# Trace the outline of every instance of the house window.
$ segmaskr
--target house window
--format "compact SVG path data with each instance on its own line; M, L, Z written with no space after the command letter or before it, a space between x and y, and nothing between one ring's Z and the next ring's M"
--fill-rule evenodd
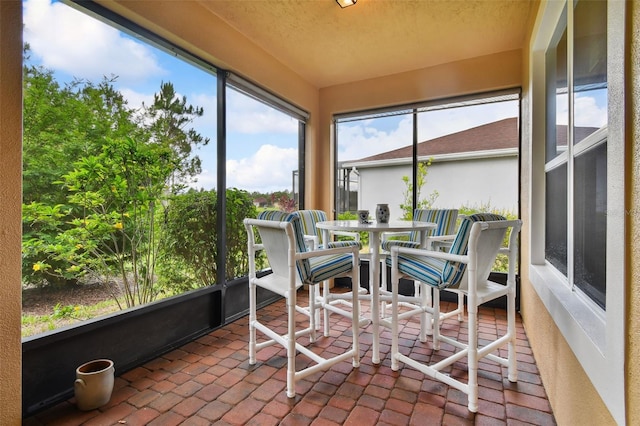
M532 41L531 132L532 158L530 164L532 181L531 216L531 252L530 281L615 420L624 423L624 370L618 366L624 365L624 317L625 295L623 230L625 225L624 180L624 46L625 2L583 1L547 2L539 13L539 28Z
M560 19L552 42L546 53L547 86L546 175L546 200L545 259L566 277L569 284L582 292L604 310L606 304L606 215L607 205L606 192L607 182L606 167L607 157L606 142L607 106L606 47L606 1L582 1L577 3L571 14L566 8ZM573 20L572 33L567 31L569 18Z

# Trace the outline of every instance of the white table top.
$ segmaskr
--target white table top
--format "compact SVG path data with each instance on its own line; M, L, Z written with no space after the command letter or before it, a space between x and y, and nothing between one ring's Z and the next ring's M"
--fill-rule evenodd
M359 232L363 231L368 232L398 232L422 230L433 228L437 226L435 223L419 221L414 221L392 220L387 223L380 223L373 221L367 224L363 224L356 220L336 220L332 221L324 221L316 223L318 229L334 230L355 231Z

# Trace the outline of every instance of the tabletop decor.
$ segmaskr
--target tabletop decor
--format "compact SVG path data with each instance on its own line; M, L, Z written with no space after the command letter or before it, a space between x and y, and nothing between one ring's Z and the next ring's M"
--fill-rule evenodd
M378 204L376 208L376 220L380 223L388 223L390 214L388 204Z

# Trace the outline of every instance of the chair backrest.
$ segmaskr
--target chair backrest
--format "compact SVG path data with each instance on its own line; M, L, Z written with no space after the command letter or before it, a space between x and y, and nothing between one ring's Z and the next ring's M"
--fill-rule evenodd
M463 255L467 255L468 251L471 233L473 225L478 222L483 222L506 221L505 217L496 214L488 213L478 213L463 218L454 241L449 250L449 254ZM496 231L488 233L482 236L483 244L487 246L487 250L479 250L480 256L478 260L478 265L483 265L477 269L482 269L482 274L486 270L485 279L490 271L497 253L500 248L503 239L507 229L495 227ZM444 266L441 278L443 284L447 287L455 287L459 285L467 267L467 264L451 261L447 261ZM494 253L491 243L497 241ZM485 259L491 257L490 262ZM484 262L489 263L487 266Z
M289 213L271 210L260 212L257 219L262 220L266 220L291 223L296 254L308 251L305 242L299 215L295 212ZM279 275L283 270L286 276L289 271L284 269L288 264L283 265L279 264L284 261L288 262L287 253L288 244L282 247L281 237L276 237L268 235L266 242L263 235L272 234L271 231L264 231L268 228L258 228L262 242L263 242L269 263L275 273L273 261L278 263L278 268L284 268L277 271ZM299 259L296 263L298 275L302 282L306 282L310 274L310 267L308 259ZM284 230L280 232L284 235Z
M432 222L437 224L436 228L431 229L427 232L427 236L436 236L451 235L455 233L456 223L458 215L458 209L414 209L413 221ZM420 232L416 231L412 231L409 237L410 241L420 242Z
M302 230L304 235L317 236L318 246L323 244L322 236L322 232L318 232L316 225L318 222L327 221L327 216L325 212L321 210L299 210L293 213L298 214L300 218Z

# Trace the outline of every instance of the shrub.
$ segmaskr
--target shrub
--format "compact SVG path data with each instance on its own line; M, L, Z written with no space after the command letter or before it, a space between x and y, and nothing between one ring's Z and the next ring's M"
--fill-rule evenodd
M257 211L248 192L234 188L226 189L226 244L220 244L216 226L217 215L216 211L217 195L216 190L204 191L191 190L185 193L174 196L170 201L166 218L167 238L161 269L163 278L174 290L177 286L187 289L216 284L218 247L226 247L225 260L225 279L228 280L248 274L247 237L243 222L244 217L256 217Z

